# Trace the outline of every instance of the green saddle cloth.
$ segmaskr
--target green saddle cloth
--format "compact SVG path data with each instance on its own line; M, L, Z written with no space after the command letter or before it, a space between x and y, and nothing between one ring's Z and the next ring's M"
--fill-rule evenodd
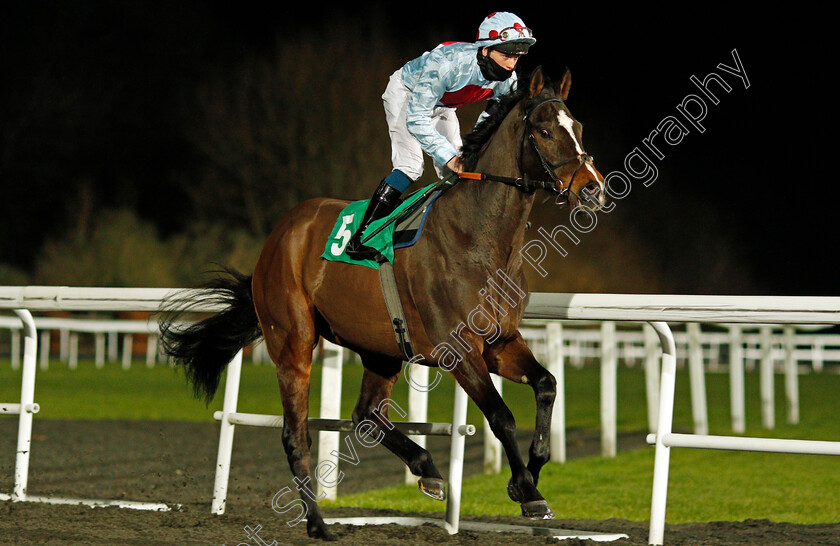
M374 260L354 260L345 254L347 246L351 237L359 227L370 200L352 202L343 209L339 215L336 223L326 243L326 247L322 257L331 261L336 261L366 266L378 270L379 264ZM428 189L438 183L433 183L410 195L389 215L371 223L365 231L362 238L364 244L377 250L390 262L394 262L394 234L398 221L392 221L369 240L364 238L375 232L394 217L400 215L426 194Z

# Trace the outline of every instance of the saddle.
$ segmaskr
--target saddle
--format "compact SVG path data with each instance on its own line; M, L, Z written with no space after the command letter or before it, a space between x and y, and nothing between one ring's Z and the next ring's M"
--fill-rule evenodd
M346 248L352 234L358 229L369 200L352 202L342 210L326 243L326 247L322 257L328 260L360 265L379 270L380 281L386 305L398 345L405 360L410 360L414 355L393 269L394 253L396 249L410 247L418 241L422 233L428 215L435 201L447 190L457 182L457 176L429 185L408 196L390 215L371 223L363 235L362 240L364 244L379 251L380 255L377 260L356 260L346 255Z
M394 263L394 250L414 245L419 239L432 206L437 198L451 185L444 181L431 184L411 194L390 214L381 219L372 222L363 235L364 244L376 249L381 255L381 260L356 260L346 255L346 248L352 234L358 229L370 200L355 201L346 206L340 213L329 237L322 258L332 261L337 261L379 269L384 262Z

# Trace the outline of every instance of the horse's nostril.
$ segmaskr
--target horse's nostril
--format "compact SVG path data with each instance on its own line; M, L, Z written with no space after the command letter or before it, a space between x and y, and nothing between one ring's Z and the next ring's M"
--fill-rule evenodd
M595 181L593 181L588 183L582 188L580 196L582 201L587 204L587 206L593 207L597 210L604 202L604 196L600 194L602 193L600 185Z
M598 198L600 191L600 187L597 182L591 182L585 185L583 190L587 197Z

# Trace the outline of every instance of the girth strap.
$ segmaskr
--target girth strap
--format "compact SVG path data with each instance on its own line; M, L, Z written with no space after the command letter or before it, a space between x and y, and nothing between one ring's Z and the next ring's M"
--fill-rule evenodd
M379 264L380 281L387 309L389 314L391 325L394 330L397 343L406 361L411 359L414 355L410 340L407 324L397 287L393 266L391 263L386 260Z

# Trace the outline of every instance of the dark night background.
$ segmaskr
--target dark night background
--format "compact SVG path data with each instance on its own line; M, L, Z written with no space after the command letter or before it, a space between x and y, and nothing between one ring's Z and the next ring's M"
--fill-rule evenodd
M538 43L519 65L523 75L538 65L558 79L566 66L574 73L569 108L585 126L584 142L603 174L622 168L623 159L657 126L689 94L698 92L688 78L718 71L733 88L718 94L720 105L710 105L703 134L692 130L678 146L663 146L657 181L647 189L639 183L598 228L602 238L632 232L668 277L646 287L644 273L631 285L603 281L598 286L606 291L647 290L788 295L840 295L832 256L837 248L835 203L840 196L831 169L835 153L835 102L826 14L798 5L783 13L763 7L751 12L728 4L673 4L666 8L613 8L614 4L521 2L513 5L467 3L411 5L406 10L355 3L311 4L296 11L249 2L35 2L6 7L0 23L0 124L0 213L3 219L0 266L28 284L43 281L36 271L47 241L59 240L79 224L80 209L90 216L114 208L130 208L164 240L184 232L197 216L229 226L248 223L248 215L228 215L220 205L236 206L218 173L208 182L207 158L186 135L201 128L193 122L196 90L254 58L276 58L308 65L279 71L278 86L306 87L306 75L337 66L362 76L334 81L322 73L286 112L290 115L334 108L333 118L355 108L355 94L380 95L391 70L443 40L471 40L481 19L493 9L514 11L535 31ZM379 102L364 114L379 145L353 150L354 169L319 162L320 149L279 153L278 164L306 157L309 166L281 185L298 184L303 198L319 177L350 178L319 187L336 197L367 198L387 165L386 130ZM619 275L634 248L613 248L598 261L606 279ZM749 89L716 68L719 62L734 67L731 51L736 48L751 84ZM703 283L705 272L722 264L724 276L737 271L739 281ZM586 240L575 250L579 260L587 260ZM254 222L252 236L265 237L261 224ZM366 174L361 166L370 161L376 174ZM306 135L319 134L316 119Z

